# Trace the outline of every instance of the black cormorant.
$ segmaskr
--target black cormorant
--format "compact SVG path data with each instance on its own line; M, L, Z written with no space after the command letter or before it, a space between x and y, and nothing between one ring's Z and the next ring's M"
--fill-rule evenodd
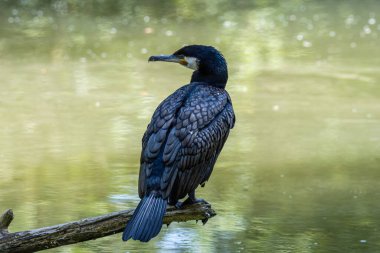
M151 56L148 61L162 61L178 63L194 70L190 83L178 89L161 103L155 111L142 139L141 163L139 177L138 190L141 200L134 213L132 219L128 222L122 237L124 241L131 239L146 242L157 235L161 229L164 215L166 210L167 204L179 206L198 202L203 200L195 198L195 190L199 185L203 185L209 179L216 161L229 134L230 130L234 126L235 118L230 96L225 89L228 77L227 64L221 53L211 46L191 45L182 48L171 55ZM181 204L178 200L187 196L187 200Z

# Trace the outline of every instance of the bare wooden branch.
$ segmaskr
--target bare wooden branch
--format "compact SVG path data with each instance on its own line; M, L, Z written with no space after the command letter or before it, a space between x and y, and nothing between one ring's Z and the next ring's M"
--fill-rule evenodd
M0 218L0 236L7 234L8 234L8 228L14 217L13 212L11 209L9 209L5 211Z
M132 216L134 209L111 213L95 217L87 218L77 221L37 229L0 235L0 252L5 253L12 252L32 252L80 242L107 236L117 233L122 232L125 227L127 222ZM171 207L168 208L163 221L164 224L169 224L172 222L183 222L191 220L202 220L204 224L210 218L216 215L215 211L207 204L200 203L188 206L182 209L178 209Z

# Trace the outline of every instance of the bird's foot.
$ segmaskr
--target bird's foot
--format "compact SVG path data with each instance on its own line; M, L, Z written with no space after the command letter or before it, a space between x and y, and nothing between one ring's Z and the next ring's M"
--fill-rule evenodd
M183 206L183 202L178 201L174 206L178 209L181 209Z
M203 204L209 204L207 201L201 198L192 199L188 198L185 202L189 200L189 202L191 202L190 204L202 203Z
M208 202L203 199L193 198L195 199L188 197L190 198L188 198L183 202L178 201L175 205L176 208L179 209L186 207L184 206L192 205L198 203L209 204Z

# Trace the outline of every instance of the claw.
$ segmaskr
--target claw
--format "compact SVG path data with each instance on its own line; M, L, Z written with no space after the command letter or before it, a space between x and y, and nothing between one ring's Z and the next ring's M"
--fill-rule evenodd
M179 209L183 208L184 204L184 202L182 202L178 201L175 205L176 208Z
M203 199L199 198L199 199L195 197L195 196L194 192L190 192L192 193L189 193L189 197L183 202L178 201L175 205L175 206L177 209L181 209L186 206L198 203L209 204L208 202Z

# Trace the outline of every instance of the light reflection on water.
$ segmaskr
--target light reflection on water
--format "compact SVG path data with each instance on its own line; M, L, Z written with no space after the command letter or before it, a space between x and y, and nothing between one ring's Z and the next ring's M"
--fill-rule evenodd
M0 59L0 205L2 209L13 208L16 216L11 228L15 231L40 227L133 207L138 204L137 185L141 138L154 109L166 96L190 79L190 70L168 64L147 64L147 57L152 54L170 53L187 43L211 44L222 50L229 63L230 78L228 86L237 116L237 123L224 149L209 183L197 193L211 203L218 214L204 226L191 222L164 227L158 238L147 244L135 242L122 243L119 235L56 249L50 252L256 252L375 252L379 247L379 192L380 136L379 39L380 27L378 19L379 6L373 1L349 2L283 1L277 4L265 1L256 2L198 1L168 5L133 2L108 2L55 1L48 5L36 2L6 3L1 4Z

